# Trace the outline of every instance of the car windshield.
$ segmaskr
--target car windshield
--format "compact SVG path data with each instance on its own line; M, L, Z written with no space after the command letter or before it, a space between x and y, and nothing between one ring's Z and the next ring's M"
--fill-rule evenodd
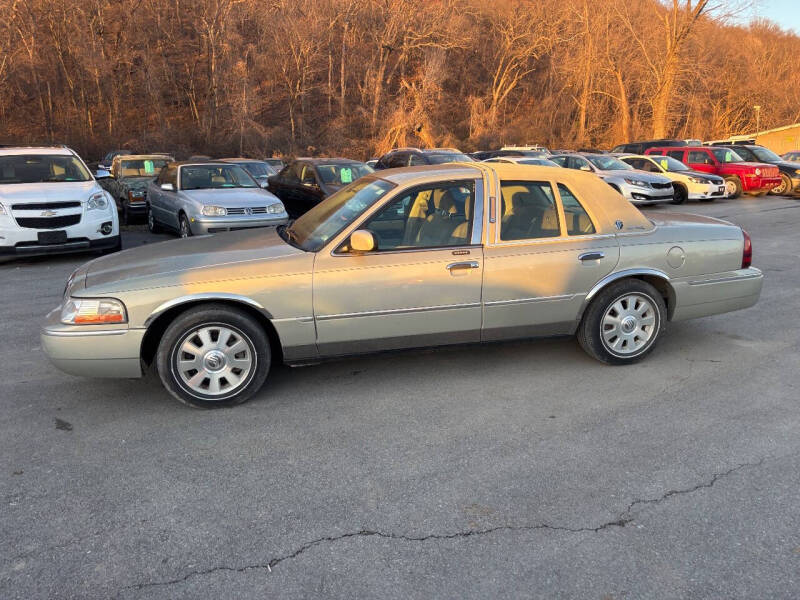
M248 161L237 164L242 167L255 178L263 178L278 174L270 165L265 162L255 161Z
M69 155L10 155L0 156L0 184L16 184L50 182L86 182L92 179L91 174L77 157Z
M551 160L546 159L542 158L532 158L530 159L524 159L516 161L518 164L533 165L544 166L559 167L559 165Z
M748 148L759 160L770 163L774 162L778 162L782 160L777 154L766 148L760 147L751 147L753 148Z
M677 172L690 170L690 168L682 162L671 157L665 156L653 156L652 159L664 170L670 172Z
M427 153L426 156L430 164L441 164L455 162L474 162L474 159L462 153Z
M711 150L719 162L724 163L728 163L745 162L737 153L732 150L728 149L717 148Z
M328 197L288 226L279 228L279 233L284 240L304 250L314 252L319 250L332 238L383 197L390 190L396 185L384 180L376 180L371 178L353 183Z
M367 174L374 172L374 169L364 164L356 163L344 163L340 164L318 164L316 167L318 173L324 184L340 186L347 185Z
M233 188L253 188L258 186L255 180L241 167L237 165L225 165L210 164L206 165L188 165L180 168L180 186L182 190Z
M598 169L603 171L616 170L632 170L633 168L629 165L618 159L610 156L587 156L586 158Z
M120 177L155 177L158 173L170 160L166 158L150 158L148 159L124 160L120 162Z

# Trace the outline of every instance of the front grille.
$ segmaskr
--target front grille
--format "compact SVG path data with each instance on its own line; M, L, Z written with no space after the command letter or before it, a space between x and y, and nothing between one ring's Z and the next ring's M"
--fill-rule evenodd
M78 201L70 201L66 202L48 202L28 204L14 204L10 206L14 210L43 210L52 209L73 208L80 207L81 203Z
M239 208L227 208L227 215L243 215L247 214L247 210L251 210L250 214L256 215L257 214L266 214L267 210L266 207L250 207L248 208L243 207Z
M665 189L672 188L672 183L652 183L652 187L655 189Z
M54 229L66 227L80 223L81 217L80 213L79 214L68 215L52 217L21 218L15 216L16 221L20 227L36 229Z

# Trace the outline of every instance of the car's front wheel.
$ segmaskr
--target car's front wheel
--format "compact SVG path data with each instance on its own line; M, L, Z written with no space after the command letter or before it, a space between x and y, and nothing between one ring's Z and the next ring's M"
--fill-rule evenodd
M185 214L181 213L179 219L179 231L180 237L185 238L191 237L193 235L191 227L188 219Z
M734 176L725 177L725 185L726 197L733 199L737 198L741 195L743 190L741 181L738 177Z
M627 364L639 361L654 349L657 339L663 331L666 318L666 305L660 293L650 284L636 279L628 279L614 283L603 289L587 308L577 334L580 344L589 355L600 361L616 365Z
M268 338L262 326L244 311L221 304L208 304L191 309L177 317L163 334L156 356L156 364L161 381L169 392L183 403L200 408L216 408L232 406L246 401L261 388L267 376L272 361Z
M150 233L159 233L163 230L160 225L155 218L152 209L148 203L147 208L147 226Z

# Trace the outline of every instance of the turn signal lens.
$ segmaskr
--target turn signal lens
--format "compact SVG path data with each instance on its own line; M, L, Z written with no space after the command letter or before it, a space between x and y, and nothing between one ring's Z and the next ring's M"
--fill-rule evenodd
M744 230L742 230L743 235L744 239L742 260L742 264L741 268L750 268L752 261L752 244L751 239L748 233Z
M111 298L99 299L70 298L64 305L61 312L61 321L66 324L85 325L120 323L127 323L126 311L122 302Z

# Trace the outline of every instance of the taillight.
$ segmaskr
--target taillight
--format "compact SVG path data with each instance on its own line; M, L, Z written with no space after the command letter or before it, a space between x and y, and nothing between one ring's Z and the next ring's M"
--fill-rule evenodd
M741 268L750 268L752 261L752 244L751 239L749 235L746 231L742 229L744 241L743 247L742 262Z

